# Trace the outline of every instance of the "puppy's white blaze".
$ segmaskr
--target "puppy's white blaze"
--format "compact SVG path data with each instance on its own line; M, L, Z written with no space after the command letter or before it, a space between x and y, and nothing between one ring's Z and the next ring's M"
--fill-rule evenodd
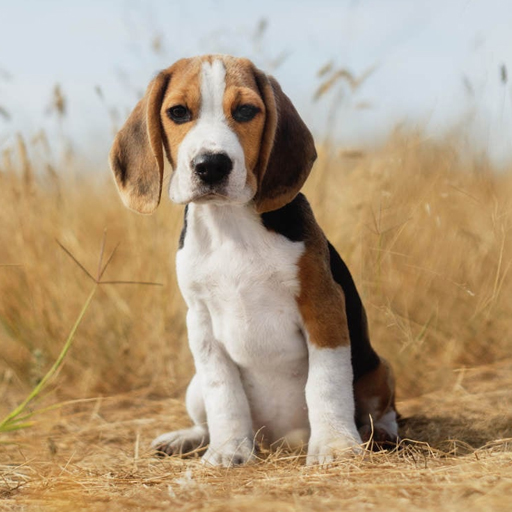
M206 121L216 120L222 123L226 123L223 108L223 99L225 88L225 80L226 70L221 60L215 60L210 64L206 62L202 65L201 76L201 108L200 112L201 120Z
M179 203L186 203L192 200L200 194L202 185L194 174L191 163L196 156L209 151L226 153L233 163L233 167L226 184L216 191L229 198L230 203L247 203L252 197L254 192L246 185L247 174L243 149L235 132L230 128L224 113L223 101L226 85L225 79L226 71L223 63L220 59L210 62L203 62L200 77L201 104L198 118L195 125L184 138L178 151L177 167L171 179L169 192L172 200Z

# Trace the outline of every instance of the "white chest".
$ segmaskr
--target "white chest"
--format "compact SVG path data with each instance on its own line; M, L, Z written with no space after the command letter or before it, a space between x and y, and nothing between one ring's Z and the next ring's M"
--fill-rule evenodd
M301 330L301 320L296 301L300 288L297 263L304 251L304 243L292 242L280 235L269 231L263 227L255 213L244 207L224 206L190 205L187 217L187 230L184 246L177 254L177 265L179 285L189 307L205 308L209 313L213 333L217 341L223 344L234 361L243 366L272 365L301 360L306 356L306 348Z

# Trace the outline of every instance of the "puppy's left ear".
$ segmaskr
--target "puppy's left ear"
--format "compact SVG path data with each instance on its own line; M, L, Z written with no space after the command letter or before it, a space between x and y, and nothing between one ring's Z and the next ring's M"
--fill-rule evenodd
M292 201L299 192L307 178L317 155L312 135L290 100L284 93L275 79L256 69L255 77L266 108L266 117L260 152L260 156L257 166L258 190L255 197L256 208L259 213L276 210Z
M160 110L162 102L170 77L169 72L163 71L148 85L145 95L138 103L116 137L110 152L110 164L121 196L126 206L140 213L147 214L152 213L160 203L163 175L163 165L162 128L160 118Z

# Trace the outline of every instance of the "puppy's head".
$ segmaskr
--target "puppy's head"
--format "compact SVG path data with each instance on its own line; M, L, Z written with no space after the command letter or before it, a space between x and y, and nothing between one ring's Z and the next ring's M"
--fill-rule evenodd
M110 163L123 201L129 207L141 213L152 213L160 201L163 176L164 156L163 147L173 169L169 191L171 199L177 203L202 202L241 204L253 202L258 212L275 210L291 201L300 190L309 173L316 156L313 138L295 109L276 81L259 70L249 60L223 56L206 56L181 60L157 75L115 138L110 155Z

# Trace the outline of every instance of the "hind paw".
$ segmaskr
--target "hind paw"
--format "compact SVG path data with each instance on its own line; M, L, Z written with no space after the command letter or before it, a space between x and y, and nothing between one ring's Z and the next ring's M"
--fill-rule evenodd
M208 433L205 427L195 426L186 429L165 433L156 438L151 444L152 448L161 456L170 455L180 455L187 454L204 447L208 444Z
M371 423L364 423L359 429L359 431L362 441L369 444L369 449L379 449L383 448L387 449L395 447L400 442L400 438L398 434L398 428L396 418L396 414L394 410L387 413L373 424Z

